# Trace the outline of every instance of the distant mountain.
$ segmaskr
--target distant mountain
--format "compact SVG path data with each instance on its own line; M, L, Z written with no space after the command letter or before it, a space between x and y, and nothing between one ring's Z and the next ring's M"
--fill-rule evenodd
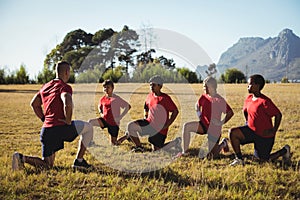
M265 39L257 37L252 37L242 38L235 44L222 54L218 63L217 67L220 73L223 73L226 69L231 68L236 68L240 70L247 76L255 73L259 73L263 75L266 79L273 81L280 81L282 77L287 76L291 80L300 80L300 38L296 35L289 29L285 29L281 31L277 37Z

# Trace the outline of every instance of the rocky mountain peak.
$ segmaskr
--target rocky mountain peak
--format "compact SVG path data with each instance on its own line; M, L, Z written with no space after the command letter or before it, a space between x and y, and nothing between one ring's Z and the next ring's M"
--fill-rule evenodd
M240 38L237 43L236 43L225 52L221 56L217 66L220 72L223 73L226 69L231 68L236 68L242 71L247 76L246 72L253 73L260 73L270 80L280 81L282 77L287 76L293 76L294 79L300 79L300 38L294 34L292 30L286 28L279 33L277 37L272 38L270 37L266 39L255 37Z
M285 38L290 38L297 37L293 32L293 31L289 29L285 29L283 30L279 33L278 37L282 39Z

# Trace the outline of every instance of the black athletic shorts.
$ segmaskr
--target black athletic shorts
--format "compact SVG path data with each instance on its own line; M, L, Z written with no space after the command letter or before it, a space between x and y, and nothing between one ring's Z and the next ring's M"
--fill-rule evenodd
M118 125L113 126L109 124L102 118L98 118L98 120L102 120L100 121L104 124L104 128L103 126L102 129L105 128L109 129L108 130L108 133L113 137L118 137L119 130L119 126L116 126Z
M208 133L206 128L202 122L200 121L199 120L199 124L202 128L204 133L200 133L203 134L207 134L208 141L215 143L219 143L220 139L220 137L216 137L213 135ZM198 134L201 134L197 132L195 132Z
M243 127L239 127L245 138L245 140L241 141L241 143L242 145L252 143L254 143L254 149L257 155L260 159L268 160L270 156L274 143L275 137L269 138L264 138L260 136L259 136L252 130L247 126L241 126Z
M159 132L153 128L147 120L141 119L143 120L136 120L135 123L136 123L141 127L142 131L143 132L139 133L141 136L145 136L147 135L149 136L148 141L155 146L161 148L163 147L166 139L166 135L164 135Z
M71 125L66 125L51 127L48 128L42 127L40 134L40 138L42 145L42 156L44 157L48 157L52 155L54 153L64 148L64 142L71 142L75 140L75 139L78 135L74 122L73 121Z

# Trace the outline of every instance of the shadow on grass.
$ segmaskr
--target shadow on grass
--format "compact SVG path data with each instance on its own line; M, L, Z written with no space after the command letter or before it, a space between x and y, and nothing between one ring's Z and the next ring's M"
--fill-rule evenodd
M291 169L295 171L300 171L300 161L294 160L292 158L291 162L287 163L283 162L284 161L280 158L278 159L268 163L270 163L275 167L279 169L287 170ZM263 163L261 162L260 162L251 154L243 154L244 160L245 158L245 163L246 165L250 164L255 165L259 165ZM197 148L191 148L186 156L190 158L199 157L199 149ZM235 156L232 152L232 154L228 154L224 155L225 154L221 154L216 158L213 159L215 160L228 159L232 160L236 157ZM213 161L214 160L210 161L213 162Z
M185 176L183 176L173 170L169 168L167 168L165 169L159 170L141 174L141 177L145 178L143 177L154 179L163 179L165 183L171 182L172 183L176 183L179 187L183 186L184 187L192 185L193 182L195 182L192 178Z
M197 158L202 159L204 158L200 158L199 153L199 148L191 148L188 150L188 154L184 157L188 157L192 158L199 157ZM227 158L234 159L234 154L224 154L220 153L217 157L212 160L218 160Z
M100 165L102 166L97 166L90 170L77 170L75 171L87 174L92 173L96 173L100 175L98 176L110 176L112 175L121 177L125 179L131 179L142 178L149 179L162 180L166 183L171 182L171 183L175 183L179 186L190 186L194 181L189 177L183 176L176 172L170 168L166 168L154 171L143 173L132 173L119 171L108 167L104 165Z

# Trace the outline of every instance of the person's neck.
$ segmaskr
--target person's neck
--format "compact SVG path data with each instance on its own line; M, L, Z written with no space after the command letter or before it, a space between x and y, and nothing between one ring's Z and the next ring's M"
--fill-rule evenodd
M160 91L156 92L154 92L152 93L156 96L161 96L162 92Z
M107 92L106 94L105 94L107 98L109 98L113 96L113 93L108 94Z
M214 97L215 97L217 93L215 92L211 92L207 94L209 95L207 96Z
M63 78L59 77L57 77L53 80L60 80L64 82L66 82Z
M262 95L260 91L252 93L253 95L253 97L257 98L261 96Z

